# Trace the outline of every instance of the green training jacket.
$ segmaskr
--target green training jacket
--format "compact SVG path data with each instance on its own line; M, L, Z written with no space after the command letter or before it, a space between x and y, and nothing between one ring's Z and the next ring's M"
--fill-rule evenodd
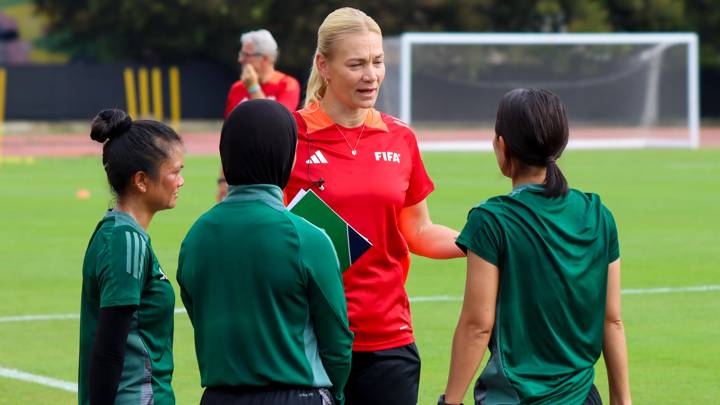
M194 328L196 353L203 387L226 386L247 387L251 389L268 386L329 387L337 402L344 403L343 390L350 371L353 334L349 329L344 291L336 253L325 232L285 209L281 189L273 185L251 185L247 186L230 186L228 197L200 217L185 237L180 252L177 276L182 299Z

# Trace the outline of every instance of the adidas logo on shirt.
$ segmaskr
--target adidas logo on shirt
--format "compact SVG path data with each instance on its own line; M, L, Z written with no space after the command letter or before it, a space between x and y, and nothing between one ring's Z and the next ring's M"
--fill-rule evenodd
M305 164L328 164L327 160L324 156L321 151L318 150L310 156L310 158L306 160Z

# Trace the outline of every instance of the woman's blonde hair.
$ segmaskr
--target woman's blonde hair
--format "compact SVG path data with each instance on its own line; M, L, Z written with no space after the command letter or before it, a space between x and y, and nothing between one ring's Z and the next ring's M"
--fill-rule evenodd
M382 36L381 30L378 24L370 17L362 11L354 8L344 7L331 12L324 20L318 30L318 41L307 86L305 102L306 106L321 99L325 93L326 85L317 68L315 55L319 54L323 55L326 59L331 59L335 46L345 35L368 32L374 32Z

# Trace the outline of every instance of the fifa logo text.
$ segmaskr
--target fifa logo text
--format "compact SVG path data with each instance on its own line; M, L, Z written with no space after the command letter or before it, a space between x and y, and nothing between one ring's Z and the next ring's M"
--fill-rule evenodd
M395 152L387 151L388 152L382 151L384 152L375 152L375 157L376 161L382 161L400 163L400 154Z

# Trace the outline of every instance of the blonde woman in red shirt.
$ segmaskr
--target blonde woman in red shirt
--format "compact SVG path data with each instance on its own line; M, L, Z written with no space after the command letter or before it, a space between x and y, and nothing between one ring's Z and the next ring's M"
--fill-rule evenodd
M345 392L348 404L417 404L420 361L414 338L408 297L404 287L409 267L409 253L440 259L465 256L455 244L457 231L431 222L426 198L435 188L424 167L413 131L404 122L373 109L385 72L381 30L375 21L360 10L343 7L329 14L319 28L317 48L308 85L305 107L294 113L299 131L296 164L284 194L290 200L302 189L312 189L353 227L370 240L373 246L343 274L350 326L355 335L351 373Z

